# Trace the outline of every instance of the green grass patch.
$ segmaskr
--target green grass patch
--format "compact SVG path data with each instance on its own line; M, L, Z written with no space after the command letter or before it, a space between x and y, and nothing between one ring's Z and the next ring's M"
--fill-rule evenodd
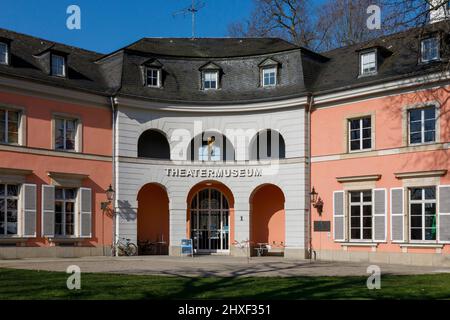
M368 290L366 286L367 277L214 277L183 277L161 276L128 275L93 273L82 273L81 278L81 290L67 290L66 283L68 274L61 272L38 271L9 269L0 269L0 299L158 299L450 299L450 274L415 275L401 276L387 275L381 277L381 290Z

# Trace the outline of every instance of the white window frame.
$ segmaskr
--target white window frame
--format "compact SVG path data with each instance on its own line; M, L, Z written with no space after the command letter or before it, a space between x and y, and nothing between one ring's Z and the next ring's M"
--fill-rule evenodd
M54 125L53 144L53 149L58 151L77 152L80 150L79 141L80 120L77 118L73 118L62 116L58 116L58 115L53 118ZM67 121L74 121L74 128L75 132L74 139L74 149L67 149L66 143L67 125ZM63 132L64 142L64 147L62 148L57 148L56 143L57 119L58 120L63 120L64 122Z
M265 87L273 87L277 85L278 69L277 67L265 67L267 68L262 68L262 86ZM274 83L272 84L266 84L265 81L265 77L266 73L273 73L274 75Z
M21 209L20 206L21 186L20 184L10 183L0 183L0 186L4 185L5 190L5 194L4 196L0 196L0 198L4 200L4 211L5 217L4 219L5 227L4 233L0 234L0 237L7 237L16 236L20 235L20 213ZM16 227L17 229L15 234L11 234L5 233L6 230L7 231L7 199L12 200L10 199L15 200L17 201L17 205L16 214L17 220ZM12 185L17 186L17 196L8 196L7 193L7 187L8 185Z
M377 53L375 49L374 51L364 52L365 53L360 53L360 75L362 76L373 75L377 73L378 66L377 59ZM365 66L365 65L363 62L364 57L369 56L370 56L373 55L374 70L372 71L366 71Z
M146 69L145 78L145 82L147 87L150 87L157 88L161 87L161 70L158 68L147 67ZM149 72L154 72L152 71L156 71L156 80L157 84L155 85L149 83L148 80L148 76ZM154 78L153 76L152 78Z
M408 231L409 241L412 243L438 243L438 237L439 228L438 221L438 186L431 186L408 187L407 191L408 201ZM425 204L434 202L436 210L435 214L436 224L436 240L425 240ZM412 218L411 211L411 204L422 204L422 225L421 229L422 233L422 240L412 239L411 232L412 234L411 219ZM422 189L422 200L411 200L411 189ZM425 199L425 188L435 188L435 199Z
M5 137L5 141L0 141L0 144L19 145L21 144L22 136L21 130L22 116L22 112L21 110L5 108L0 107L0 110L5 111L5 129L4 127L5 133L4 131ZM18 138L17 143L8 141L8 129L9 125L8 116L9 112L13 112L18 113Z
M350 118L349 117L347 127L348 125L348 150L350 153L355 152L362 152L371 151L373 148L373 121L372 116L368 115L369 116L364 116L356 118ZM358 139L360 143L360 147L361 148L352 150L351 146L351 142L354 141L358 141L356 140L351 138L351 132L356 130L351 130L351 122L353 121L359 121L360 128L359 126L359 128L360 138ZM363 140L367 140L369 138L363 138L363 130L366 129L370 129L370 144L371 144L370 148L363 148ZM369 120L370 118L370 127L363 127L363 120L368 118Z
M426 106L418 108L412 108L407 110L407 123L408 133L407 131L408 139L408 144L411 145L420 145L433 144L438 142L438 134L439 134L437 129L438 121L438 109L433 105L428 105L430 106ZM416 111L417 111L420 110L421 114L421 132L420 130L421 136L421 141L419 142L411 142L411 112ZM434 125L434 133L435 131L434 141L429 141L425 142L425 110L428 109L433 109L433 107L435 112ZM432 119L428 119L426 120L430 120Z
M59 77L66 77L67 62L65 56L53 53L51 53L51 58L50 65L51 75ZM56 59L62 59L59 61L62 61L62 73L58 73L57 70L54 70L53 65L54 61L58 60Z
M0 64L7 65L9 65L10 56L9 51L9 44L5 42L0 42L0 46L4 46L5 48L5 61L3 62L0 61Z
M374 204L373 189L367 189L365 190L350 190L347 192L348 196L348 229L349 231L348 238L350 242L373 242L374 232ZM360 232L360 239L353 239L351 234L352 229L358 229L356 228L352 228L352 222L351 209L352 205L360 207L360 224L359 228ZM363 226L364 215L363 214L363 207L368 205L372 206L370 211L371 213L371 239L363 239L363 230L365 229ZM359 202L352 202L351 197L351 193L360 193L361 201ZM364 201L363 195L365 191L371 194L371 202Z
M437 36L433 36L421 40L421 45L420 43L421 49L421 58L420 56L421 62L426 63L440 60L440 38ZM425 50L425 42L429 41L432 40L436 41L437 45L437 57L433 58L426 59L424 58Z
M79 188L63 187L55 187L54 211L55 218L54 227L54 233L55 237L78 237L79 233L78 226L78 199L80 193ZM68 202L73 203L73 235L67 235L66 230L66 219L65 204ZM57 215L56 206L56 202L61 202L62 206L61 219L62 231L61 235L56 233L56 213ZM72 189L76 192L74 198L69 200L65 199L65 189ZM57 188L63 190L64 199L56 199L56 192Z
M202 72L202 85L204 90L214 90L218 89L219 85L218 83L219 81L219 72L216 70L207 70ZM211 87L207 88L206 86L206 82L212 83L210 82L212 82L215 81L215 87ZM213 78L208 80L206 79L207 75L213 75Z

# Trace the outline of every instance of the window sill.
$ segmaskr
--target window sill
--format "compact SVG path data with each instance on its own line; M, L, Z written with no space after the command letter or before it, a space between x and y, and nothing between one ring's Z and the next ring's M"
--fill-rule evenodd
M439 249L444 247L444 245L443 244L429 243L401 243L403 244L399 244L401 248L435 248Z
M90 238L72 237L50 237L47 239L51 242L58 243L65 243L78 242L82 242L90 239Z
M377 247L379 244L379 242L340 242L340 245L343 247Z
M7 243L20 243L28 241L30 238L18 236L0 236L0 244Z

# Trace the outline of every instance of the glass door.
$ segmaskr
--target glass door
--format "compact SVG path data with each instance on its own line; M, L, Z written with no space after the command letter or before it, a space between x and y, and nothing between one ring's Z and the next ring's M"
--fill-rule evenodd
M228 202L223 194L216 189L205 189L196 194L193 199L191 205L191 236L193 240L194 250L197 253L203 253L226 252L229 250L229 211Z

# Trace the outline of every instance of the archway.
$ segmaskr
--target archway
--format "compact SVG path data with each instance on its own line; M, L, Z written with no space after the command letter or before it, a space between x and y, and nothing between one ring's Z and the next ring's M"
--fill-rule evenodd
M259 132L254 136L250 142L249 147L249 160L257 160L284 159L286 156L286 152L285 141L282 135L278 131L270 129L266 129Z
M193 244L195 253L205 254L212 253L221 253L228 254L230 251L230 247L234 239L234 199L230 189L220 182L214 181L205 181L194 186L190 191L187 198L187 237L193 240Z
M250 206L251 210L250 223L250 240L253 248L267 247L265 253L282 255L284 254L285 236L285 211L284 207L285 199L283 192L280 188L272 184L265 184L256 188L250 196ZM256 254L256 250L252 250L252 254Z
M192 139L188 147L187 152L188 159L192 161L231 161L235 160L235 151L233 146L229 139L224 135L219 132L215 131L206 131L200 134L199 134Z
M138 157L144 158L163 159L167 160L170 159L170 147L167 139L165 135L161 132L153 129L149 129L141 134L138 140Z
M169 242L169 198L164 187L155 183L150 183L143 186L140 190L137 197L138 204L137 217L137 237L139 250L139 254L168 254Z

